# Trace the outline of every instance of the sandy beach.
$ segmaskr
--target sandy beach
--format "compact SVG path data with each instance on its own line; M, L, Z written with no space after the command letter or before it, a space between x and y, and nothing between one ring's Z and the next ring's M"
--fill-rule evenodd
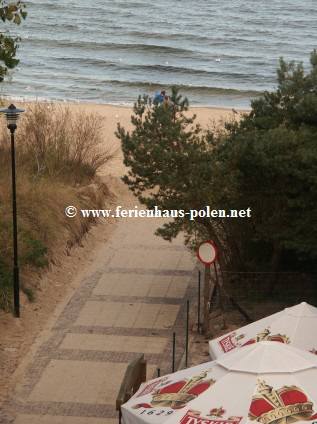
M56 103L59 105L67 107L74 112L83 112L86 114L97 114L104 118L104 145L106 149L120 149L120 141L116 138L115 133L119 122L125 129L132 130L133 126L131 123L131 116L133 113L132 107L102 104L76 103ZM238 119L245 110L239 110L237 115L231 109L208 107L191 107L187 113L190 115L195 114L197 115L196 122L200 123L203 129L207 129L214 122L218 122L223 119ZM125 167L122 161L122 156L120 151L115 160L111 162L111 168L107 167L102 173L118 177L123 175L125 171ZM26 111L27 112L28 105L24 104Z

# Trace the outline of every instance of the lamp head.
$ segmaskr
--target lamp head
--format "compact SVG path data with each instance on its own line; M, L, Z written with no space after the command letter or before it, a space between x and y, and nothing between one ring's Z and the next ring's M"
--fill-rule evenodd
M19 119L21 113L25 111L24 109L20 109L16 108L12 103L7 109L0 109L0 112L4 113L7 119L7 122L8 128L16 128L16 124L18 119Z

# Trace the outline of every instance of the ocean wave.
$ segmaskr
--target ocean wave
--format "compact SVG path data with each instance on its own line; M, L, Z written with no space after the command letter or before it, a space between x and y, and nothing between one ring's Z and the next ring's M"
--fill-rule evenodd
M61 40L40 37L42 38L33 38L27 41L31 44L35 44L39 45L48 46L78 48L82 50L86 48L89 50L96 49L104 49L120 51L132 51L149 52L165 54L175 54L179 55L181 54L187 57L195 52L192 50L179 47L175 47L153 44L131 43L98 42L98 41L93 42L91 41L79 40L59 39Z
M130 8L139 7L144 8L144 3L139 1L133 1L126 0L122 1L118 1L115 3L116 7L120 9L125 8Z
M162 44L146 43L136 43L104 42L96 40L92 41L79 39L75 40L65 39L53 39L45 37L37 38L34 37L24 40L24 43L29 44L31 48L41 48L46 49L51 47L57 50L69 49L80 52L80 56L77 60L90 60L88 56L95 52L96 54L96 59L95 63L102 61L100 53L104 55L107 52L115 53L116 57L126 54L141 54L162 55L165 61L174 58L186 59L188 62L207 63L214 60L218 55L224 60L235 60L240 62L246 60L255 61L259 61L259 55L255 53L250 40L244 39L238 39L245 42L246 46L250 46L250 49L245 48L238 52L236 52L230 48L231 44L238 40L235 38L230 40L230 44L222 39L215 40L210 48L205 44L199 49L196 44L190 44L185 48L177 46L167 46ZM68 61L68 54L64 53L63 57L58 59ZM263 59L259 63L266 63ZM222 50L226 46L226 49Z
M169 32L165 33L160 32L133 30L129 30L131 31L126 31L126 34L132 36L141 37L145 39L153 38L163 40L161 39L172 40L181 40L186 41L184 40L199 41L207 41L214 42L215 40L210 38L210 36L199 34L183 34L175 32L173 33ZM221 42L224 44L224 40L222 38Z
M263 84L272 82L268 76L255 74L249 71L247 73L243 72L237 72L228 70L219 69L219 71L215 70L205 70L182 65L176 66L156 64L150 65L136 64L126 63L115 61L92 58L63 57L58 59L58 61L74 65L84 67L94 66L108 71L111 70L116 73L125 72L125 74L130 73L132 79L132 75L149 75L156 76L160 74L162 78L166 75L173 75L173 78L177 78L177 76L187 76L192 79L194 77L198 78L223 80L240 81L245 83L257 81L257 84ZM96 81L96 77L92 75L91 79ZM74 78L78 78L75 75Z
M190 91L196 94L205 93L211 93L215 95L225 95L249 97L256 97L261 95L264 91L256 90L240 90L232 88L227 88L212 86L192 85L180 84L176 85L181 92L183 90ZM144 90L147 92L155 92L167 88L166 85L147 82L126 81L114 80L105 80L101 82L109 85L125 87L136 87Z
M211 70L205 70L196 68L180 66L161 65L158 64L154 65L129 65L125 67L128 69L138 71L143 71L152 73L154 70L163 74L168 73L187 75L194 75L198 77L216 78L220 77L224 79L228 78L228 79L248 81L254 81L255 79L259 80L259 75L250 73L244 74L237 72L233 72L221 70L217 71ZM120 65L120 69L124 68L124 66ZM264 75L261 79L265 79Z

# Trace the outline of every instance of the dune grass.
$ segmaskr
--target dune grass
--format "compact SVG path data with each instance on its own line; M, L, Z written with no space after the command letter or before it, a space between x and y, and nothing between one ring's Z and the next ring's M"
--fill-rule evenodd
M102 135L103 119L97 115L74 114L69 109L51 104L36 103L31 105L19 123L15 138L16 157L18 231L20 278L21 288L30 300L34 300L34 279L41 269L46 268L57 254L79 240L92 224L93 219L85 219L79 216L67 218L64 213L65 206L71 205L80 208L101 208L107 189L95 176L99 169L109 163L116 153L102 149ZM4 119L1 123L2 133L0 137L0 308L8 310L12 309L12 275L13 247L10 137ZM93 183L98 188L89 196L90 190L84 192L82 188Z

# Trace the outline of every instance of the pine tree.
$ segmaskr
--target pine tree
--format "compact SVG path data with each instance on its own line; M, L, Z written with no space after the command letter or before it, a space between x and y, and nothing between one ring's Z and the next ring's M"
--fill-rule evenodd
M118 124L117 136L121 140L125 164L129 170L124 180L142 203L151 209L155 206L162 210L182 209L186 211L203 209L208 205L213 209L252 209L251 219L199 217L192 221L186 216L177 218L157 230L157 234L170 241L182 230L185 234L186 243L193 247L205 239L212 239L220 249L220 264L223 270L279 270L281 262L286 267L305 259L310 269L317 256L316 240L317 232L317 147L317 54L315 50L311 57L311 70L306 74L302 64L288 63L281 59L278 71L278 89L274 92L266 92L263 97L253 101L251 113L244 116L240 122L230 122L215 131L204 131L195 121L196 116L188 113L188 99L183 99L174 88L172 98L174 106L153 106L151 99L146 96L140 97L134 107L134 114L131 119L135 129L128 133ZM290 254L297 259L291 264L284 261Z
M302 62L297 64L293 61L288 64L282 57L280 60L280 66L277 72L277 76L278 86L276 91L272 92L266 91L262 97L251 102L252 110L249 116L243 122L243 127L249 129L253 128L266 130L276 128L281 125L285 126L289 128L298 129L302 124L317 127L317 52L316 48L311 54L310 62L312 67L306 75Z

